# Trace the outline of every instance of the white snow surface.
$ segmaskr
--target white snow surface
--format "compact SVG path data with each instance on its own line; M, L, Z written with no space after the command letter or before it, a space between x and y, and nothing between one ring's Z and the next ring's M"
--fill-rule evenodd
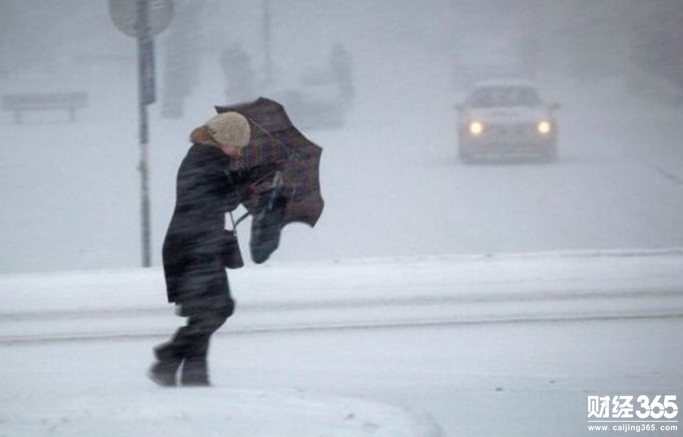
M683 313L683 248L653 250L580 251L490 255L381 258L252 266L230 273L232 291L238 302L237 312L214 338L211 365L215 387L207 389L160 389L144 378L145 369L151 362L150 347L168 337L180 322L167 306L161 269L112 270L0 276L0 432L4 436L194 436L435 436L524 435L529 426L557 436L585 435L585 394L629 393L681 394L680 330Z
M683 316L683 248L666 249L556 252L521 254L380 258L318 262L253 265L230 273L231 286L239 309L229 325L232 332L331 328L523 321L666 316ZM93 271L0 276L0 341L17 341L163 335L175 324L170 309L162 305L165 294L163 271L159 268L148 269Z
M467 166L457 162L457 114L452 105L463 99L453 74L467 61L483 57L480 47L458 53L459 25L474 17L457 2L400 2L390 9L379 2L274 2L274 85L282 87L322 64L332 44L342 42L354 57L356 96L343 129L307 130L306 135L324 148L320 171L326 209L315 229L292 224L284 232L281 246L267 265L246 267L229 275L239 309L211 342L212 389L162 390L144 378L154 345L166 339L181 321L166 304L159 254L174 202L176 170L187 149L187 134L213 114L213 104L225 104L219 51L243 38L257 68L262 65L260 2L213 2L197 35L201 68L181 119L163 119L165 58L178 47L165 35L158 39L160 102L150 107L153 269L131 269L140 263L138 144L135 43L111 26L104 2L58 7L82 11L78 22L56 20L43 8L29 8L47 22L59 22L60 35L73 34L52 62L10 72L0 78L2 93L87 91L90 103L71 124L59 110L26 114L25 124L16 124L10 111L0 113L4 141L0 147L0 272L0 282L0 437L67 436L361 435L530 436L574 437L585 434L587 395L683 395L683 317L683 149L680 145L683 112L657 97L657 80L645 77L635 84L617 74L593 83L557 68L537 72L542 94L563 106L558 112L560 161L554 165L519 163ZM42 39L54 35L27 18L21 24L37 26L31 41L7 40L40 60ZM476 4L477 15L496 17L503 8ZM248 222L239 229L241 242L248 242ZM635 66L623 61L613 65L626 71ZM496 37L507 54L506 34Z
M17 436L99 436L103 437L198 436L325 436L335 437L369 435L391 437L435 436L436 428L427 417L402 409L368 401L308 394L300 391L271 392L240 389L209 389L155 390L151 386L133 393L117 390L112 392L86 394L79 396L60 396L51 402L39 402L30 406L21 402L5 404L1 413L4 435Z

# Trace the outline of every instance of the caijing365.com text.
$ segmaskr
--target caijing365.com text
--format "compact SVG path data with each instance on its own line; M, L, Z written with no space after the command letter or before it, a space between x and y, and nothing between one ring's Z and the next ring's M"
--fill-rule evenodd
M671 431L678 431L677 419L678 407L676 403L676 395L660 395L650 398L646 395L636 396L588 396L588 431L639 432L660 431L664 432Z
M678 429L677 425L653 424L623 424L619 425L588 425L588 431L612 431L623 432L668 431L677 431Z

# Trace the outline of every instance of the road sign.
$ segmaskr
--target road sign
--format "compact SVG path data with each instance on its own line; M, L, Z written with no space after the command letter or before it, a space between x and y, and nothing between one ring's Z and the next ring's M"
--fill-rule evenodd
M121 31L127 35L134 37L138 37L136 26L138 21L137 16L137 0L109 0L109 10L110 16L115 26ZM173 4L172 0L146 0L148 5L148 14L149 36L153 37L157 35L167 28L171 21L173 14Z

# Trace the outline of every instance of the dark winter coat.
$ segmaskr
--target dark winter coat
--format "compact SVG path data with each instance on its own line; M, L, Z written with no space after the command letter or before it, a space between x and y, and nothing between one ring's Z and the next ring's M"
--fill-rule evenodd
M233 305L228 286L227 277L223 263L226 248L225 217L226 213L233 210L248 197L249 184L244 175L229 172L230 157L216 147L194 143L181 164L177 175L176 206L163 245L163 262L169 302L182 305L182 315L191 315L204 310L220 310Z

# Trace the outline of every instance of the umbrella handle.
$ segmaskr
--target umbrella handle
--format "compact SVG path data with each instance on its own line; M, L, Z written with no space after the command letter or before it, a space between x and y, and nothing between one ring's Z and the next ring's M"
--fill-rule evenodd
M282 171L276 171L275 176L273 179L272 183L271 188L279 188L282 184L283 182L283 178Z
M252 214L248 211L241 216L235 221L232 211L229 212L229 213L232 224L233 230L232 228L232 232L236 234L237 226L249 216ZM277 171L273 180L271 187L271 189L276 189L281 186L283 180L282 171Z

